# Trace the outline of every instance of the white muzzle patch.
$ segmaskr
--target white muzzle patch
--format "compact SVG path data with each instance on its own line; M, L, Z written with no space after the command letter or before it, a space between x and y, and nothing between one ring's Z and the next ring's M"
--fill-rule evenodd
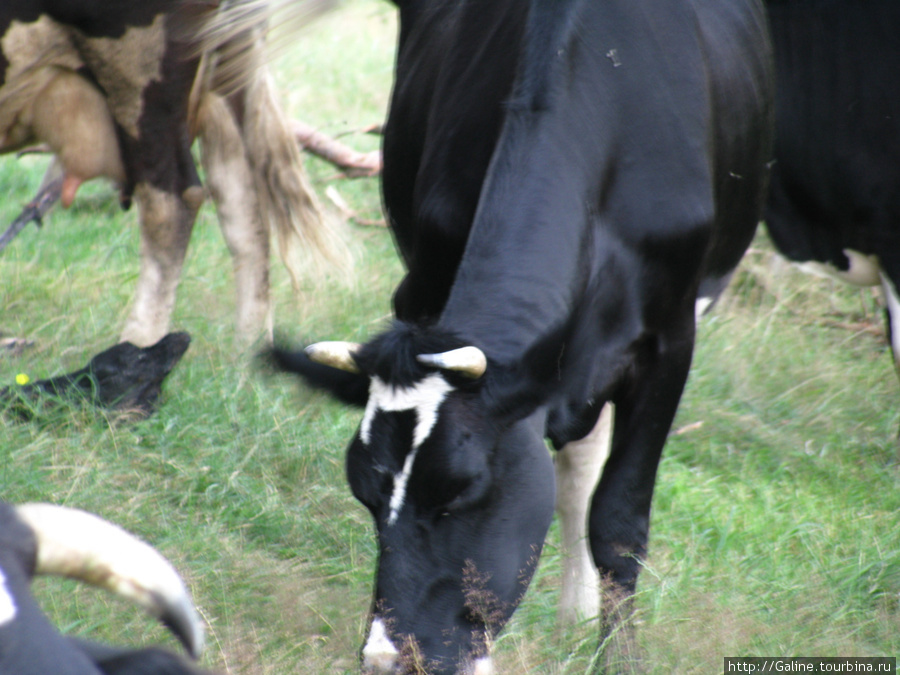
M384 624L380 618L375 618L372 623L367 641L362 651L364 672L378 675L392 673L396 666L399 652L388 637Z
M474 661L471 671L472 675L494 675L495 672L492 659L489 655L478 659Z
M10 622L15 619L17 613L17 609L13 598L6 584L6 577L0 569L0 626Z
M453 389L439 373L433 373L414 386L408 388L391 386L375 376L371 380L369 397L360 430L360 438L365 445L371 444L371 427L378 412L399 412L414 410L416 414L416 424L413 436L413 444L406 456L402 470L394 476L394 486L389 505L388 525L392 525L396 520L405 500L406 488L417 452L422 443L428 438L437 421L439 407Z

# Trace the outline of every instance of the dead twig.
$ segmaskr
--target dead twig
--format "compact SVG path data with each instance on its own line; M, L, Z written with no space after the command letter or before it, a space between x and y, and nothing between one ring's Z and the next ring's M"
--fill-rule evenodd
M386 222L382 219L373 220L360 218L357 212L351 208L336 189L332 186L328 186L325 191L326 196L338 210L345 220L351 220L360 225L378 227L386 227Z
M380 150L365 153L356 151L313 127L298 120L291 121L292 133L301 147L342 169L345 177L370 177L379 175L382 164ZM366 133L371 133L367 127Z
M63 173L57 162L53 162L45 175L43 182L35 198L25 206L20 214L9 227L0 237L0 252L2 252L15 237L33 221L38 227L42 227L42 219L52 208L60 198L62 190L63 178Z

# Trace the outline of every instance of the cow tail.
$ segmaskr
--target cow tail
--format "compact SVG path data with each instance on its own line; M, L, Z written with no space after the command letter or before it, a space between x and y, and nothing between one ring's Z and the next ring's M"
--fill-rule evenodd
M255 75L244 89L246 119L243 125L244 141L253 175L262 221L268 223L277 240L279 254L296 288L301 274L300 259L321 271L323 263L341 266L344 262L340 239L323 211L304 169L300 149L277 99L271 75L263 64L256 69Z
M300 151L278 99L268 66L272 53L267 27L277 18L282 35L288 35L334 5L333 0L231 0L222 3L213 18L199 34L202 58L191 106L191 110L214 109L207 103L215 98L227 103L233 114L229 119L223 106L218 106L221 115L200 115L208 126L224 131L233 123L238 124L246 162L249 166L261 221L275 236L279 253L296 290L305 271L324 272L329 266L345 273L350 267L347 249L330 220L325 216L304 169ZM229 134L216 134L210 129L206 136L223 138ZM237 100L239 111L234 110Z

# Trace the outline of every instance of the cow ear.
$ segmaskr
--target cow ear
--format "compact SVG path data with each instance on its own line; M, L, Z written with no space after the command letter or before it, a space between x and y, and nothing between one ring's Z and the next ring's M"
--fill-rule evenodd
M313 361L306 351L293 351L276 346L261 355L263 363L277 371L298 374L308 386L328 392L342 402L359 407L366 407L369 391L369 377L359 372L352 372Z

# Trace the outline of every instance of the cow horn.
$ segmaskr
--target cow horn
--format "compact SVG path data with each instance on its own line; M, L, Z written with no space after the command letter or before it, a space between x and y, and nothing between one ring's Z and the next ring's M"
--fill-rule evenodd
M101 587L135 601L171 629L194 658L199 657L203 650L204 636L203 626L182 580L171 564L155 549L119 527L92 514L76 509L47 504L34 504L15 506L17 517L32 530L36 541L37 557L35 573L73 578Z
M326 341L312 344L305 348L305 352L311 360L317 363L353 373L361 372L353 357L359 350L361 346L357 343L336 341Z
M468 346L438 354L423 354L416 356L419 362L445 370L458 372L475 380L483 375L487 367L487 358L481 350L473 346Z

